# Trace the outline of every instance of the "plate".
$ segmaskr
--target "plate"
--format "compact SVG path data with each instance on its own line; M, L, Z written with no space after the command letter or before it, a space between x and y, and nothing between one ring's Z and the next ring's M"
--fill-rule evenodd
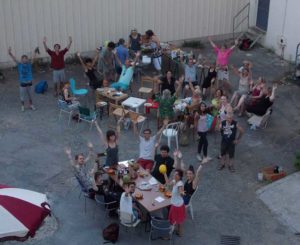
M142 182L142 183L138 185L138 188L141 190L151 190L152 188L150 184L146 182Z
M152 103L145 103L144 106L147 107L151 107L152 105Z

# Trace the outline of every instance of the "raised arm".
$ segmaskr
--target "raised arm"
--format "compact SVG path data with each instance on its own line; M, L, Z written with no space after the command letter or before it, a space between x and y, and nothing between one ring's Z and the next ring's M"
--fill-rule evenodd
M203 166L204 165L200 164L195 174L195 178L194 178L193 182L192 186L193 184L193 186L194 191L197 187L199 183L200 179L200 174L203 167Z
M213 48L217 48L217 47L213 41L212 40L210 36L209 35L208 39L210 43Z
M69 147L68 146L65 150L65 152L71 164L71 165L75 167L76 165L72 157L71 152L71 148Z
M47 39L45 36L43 39L43 45L46 52L48 52L49 49L47 45Z
M189 82L189 87L191 90L193 95L195 91L195 90L191 80L190 78L188 82Z
M15 63L18 63L18 61L14 55L12 53L12 49L13 48L9 47L8 52L9 55Z
M87 70L87 66L86 65L82 59L80 52L77 52L77 56L84 70Z
M166 127L168 124L169 120L168 119L164 119L163 121L163 125L160 129L156 134L156 138L159 138L159 143L160 141L161 135L163 131Z
M275 98L275 92L277 88L277 84L274 84L272 88L272 92L270 97L270 101L273 102Z
M90 142L89 141L87 145L89 150L89 151L88 155L85 160L85 162L88 162L93 155L94 155L93 148L93 144Z
M229 48L232 50L238 45L239 41L240 40L236 39L234 45Z
M100 50L98 49L96 49L96 54L92 62L92 67L94 67L99 58L99 56Z
M123 116L118 120L116 130L116 140L117 142L120 138L121 134L121 124L124 119L124 116Z
M97 130L100 138L100 141L107 146L107 143L104 136L102 131L99 125L98 124L97 120L95 123L96 127Z
M71 46L72 42L72 38L73 37L69 36L69 42L66 48L69 50Z

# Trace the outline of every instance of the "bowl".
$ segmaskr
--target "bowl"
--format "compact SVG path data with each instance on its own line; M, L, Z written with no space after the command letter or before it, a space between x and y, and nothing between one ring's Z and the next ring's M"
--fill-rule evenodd
M167 191L164 193L165 197L170 198L172 197L172 192L168 191Z

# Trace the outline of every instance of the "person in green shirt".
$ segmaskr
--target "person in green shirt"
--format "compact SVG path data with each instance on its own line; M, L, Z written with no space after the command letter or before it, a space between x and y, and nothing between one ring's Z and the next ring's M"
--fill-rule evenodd
M166 89L162 91L162 95L160 97L156 97L156 101L159 102L159 115L160 119L169 119L169 120L173 119L174 115L173 105L177 98L180 90L182 86L184 78L184 76L183 76L179 78L179 83L174 95L172 96L170 90Z

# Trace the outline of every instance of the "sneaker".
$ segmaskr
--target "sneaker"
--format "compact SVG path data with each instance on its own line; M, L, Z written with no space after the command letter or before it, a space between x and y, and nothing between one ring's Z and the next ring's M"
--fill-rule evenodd
M33 106L35 105L32 105L30 106L31 110L35 111L37 109Z
M25 107L23 106L21 106L21 111L24 112L25 111Z
M213 159L210 157L204 157L204 159L202 161L203 164L208 162Z
M200 154L197 154L197 159L200 161L202 161L202 158Z

